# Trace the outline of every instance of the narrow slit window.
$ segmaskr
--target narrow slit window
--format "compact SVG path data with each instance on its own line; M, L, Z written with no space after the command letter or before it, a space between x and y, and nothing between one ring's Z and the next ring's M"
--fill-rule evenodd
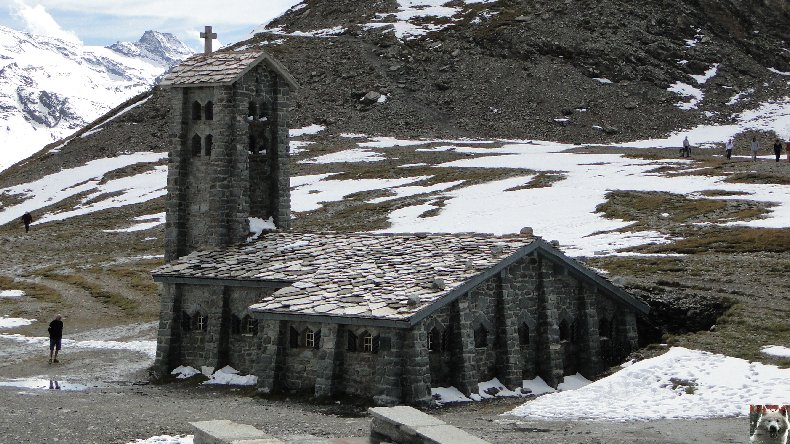
M213 120L213 103L212 101L208 101L205 106L204 108L204 112L205 120Z
M195 134L192 138L191 140L191 144L192 152L193 157L197 157L200 156L201 150L202 148L201 139L199 135Z
M205 156L210 157L211 155L213 143L213 136L210 134L205 137Z

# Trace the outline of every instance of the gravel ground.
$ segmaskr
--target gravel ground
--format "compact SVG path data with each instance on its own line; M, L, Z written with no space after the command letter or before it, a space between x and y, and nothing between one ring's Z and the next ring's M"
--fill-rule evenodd
M20 378L39 383L39 388L0 387L0 443L125 443L164 434L174 435L191 433L189 422L216 419L227 419L252 425L278 437L307 434L326 437L367 436L370 424L364 406L341 404L317 404L301 399L255 397L253 389L218 386L201 386L186 381L159 385L148 384L146 368L152 362L150 356L138 352L114 350L79 350L63 348L60 364L47 365L46 347L36 347L0 338L0 381ZM740 418L685 421L678 420L645 422L533 421L501 415L519 404L523 400L497 400L489 402L451 406L429 411L443 420L494 443L678 443L745 442L748 430L748 419ZM65 336L70 339L153 340L155 325L148 323L85 331ZM47 389L49 379L58 381L62 390ZM83 390L69 390L79 385L88 386Z

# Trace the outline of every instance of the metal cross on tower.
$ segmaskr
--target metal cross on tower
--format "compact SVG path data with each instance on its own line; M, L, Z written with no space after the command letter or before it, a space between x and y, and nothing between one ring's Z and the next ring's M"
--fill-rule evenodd
M204 39L204 53L209 55L212 51L212 40L217 38L217 34L212 32L212 26L205 26L205 31L200 33L200 37Z

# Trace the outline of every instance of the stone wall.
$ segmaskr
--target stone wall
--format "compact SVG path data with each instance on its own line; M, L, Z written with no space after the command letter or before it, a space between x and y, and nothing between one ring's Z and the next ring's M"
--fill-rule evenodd
M160 325L155 366L159 375L163 375L179 365L187 365L197 368L205 366L218 368L229 365L244 373L252 373L262 348L260 324L255 334L234 333L231 316L235 315L240 319L249 314L246 308L272 291L268 289L196 285L164 284L161 291ZM202 330L197 324L198 314L204 317Z
M170 261L200 248L228 246L245 240L249 234L249 217L273 218L278 229L290 228L290 180L287 119L290 92L288 85L264 64L258 64L232 86L173 87L170 92L173 112L172 143L169 159L165 260ZM256 136L259 140L251 146L251 142Z
M602 294L594 286L586 285L563 264L548 259L537 253L517 261L497 275L472 290L465 296L432 314L422 322L427 332L449 333L450 337L442 339L442 348L429 353L428 368L433 386L455 386L467 395L477 390L476 383L496 377L510 388L520 387L522 380L539 376L555 387L564 376L580 372L588 378L597 376L606 360L623 359L625 350L636 348L636 319L632 310ZM598 337L598 317L613 320L612 340ZM487 343L482 345L474 332L482 328L488 332Z

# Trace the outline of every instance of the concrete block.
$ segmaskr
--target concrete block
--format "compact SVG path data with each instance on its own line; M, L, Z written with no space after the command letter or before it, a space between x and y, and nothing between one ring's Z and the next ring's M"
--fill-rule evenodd
M195 428L194 441L195 444L280 444L279 440L271 441L273 438L261 431L250 425L240 424L227 420L214 420L189 423Z
M394 407L379 407L368 409L373 419L371 426L371 432L374 437L383 437L398 443L407 444L421 444L428 443L445 444L456 443L485 444L485 441L447 424L438 419L411 407L402 406Z
M421 438L423 443L428 444L454 444L458 443L471 444L490 444L484 440L455 427L445 424L441 425L423 426L416 429L417 435Z

